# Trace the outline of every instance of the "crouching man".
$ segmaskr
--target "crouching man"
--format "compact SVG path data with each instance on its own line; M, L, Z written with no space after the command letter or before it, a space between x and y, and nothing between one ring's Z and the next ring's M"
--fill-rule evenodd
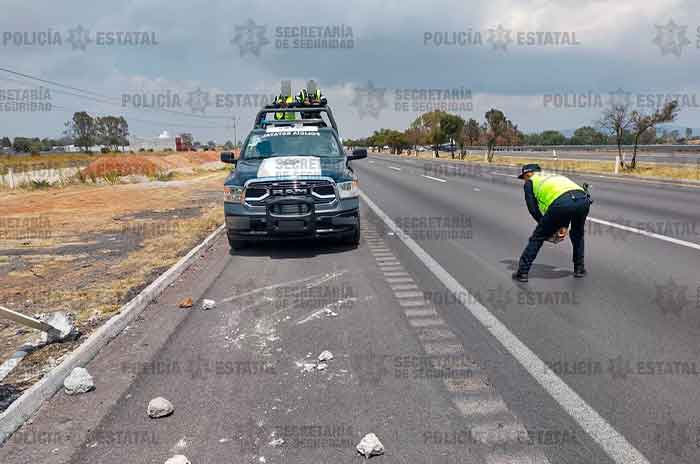
M591 202L588 193L581 187L566 177L558 174L543 172L538 164L527 164L522 167L521 173L518 178L524 180L525 199L529 212L538 224L531 236L527 245L520 258L517 271L513 273L512 277L521 282L527 282L529 270L537 255L544 241L559 233L560 229L570 227L569 233L573 248L574 277L580 278L585 276L586 272L584 264L584 229Z

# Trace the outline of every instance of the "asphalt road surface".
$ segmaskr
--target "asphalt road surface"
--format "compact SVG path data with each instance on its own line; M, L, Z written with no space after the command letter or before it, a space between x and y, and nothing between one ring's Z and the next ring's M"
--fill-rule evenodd
M515 285L509 276L534 224L524 205L522 186L511 169L474 167L385 156L354 162L367 201L363 201L363 244L355 250L328 243L269 244L231 254L222 239L87 366L96 381L96 391L80 396L55 395L0 451L0 463L161 463L174 454L184 454L194 463L342 463L359 461L354 447L366 433L375 432L386 448L385 454L371 459L378 463L608 463L619 462L696 463L700 454L700 342L700 281L700 205L698 188L590 177L594 199L586 235L588 277L572 278L570 243L546 244L532 269L529 283ZM166 396L176 406L173 416L155 420L145 414L150 398ZM447 291L445 274L469 292L457 295ZM335 355L320 371L314 359L326 349ZM498 320L485 326L474 300ZM381 217L392 220L412 240L402 240ZM176 303L188 295L196 301L194 309L179 309ZM216 300L216 308L205 312L199 308L203 298ZM571 408L573 397L585 401L585 408ZM609 443L623 443L618 451L610 451Z

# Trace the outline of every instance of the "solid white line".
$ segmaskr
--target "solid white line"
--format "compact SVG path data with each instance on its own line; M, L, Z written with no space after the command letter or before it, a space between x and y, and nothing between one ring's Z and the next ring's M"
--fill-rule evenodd
M396 225L365 193L361 191L360 196L366 203L424 264L454 295L469 295L468 299L460 299L470 312L504 347L575 421L597 442L610 458L617 464L651 464L644 456L560 378L528 347L485 307L478 302L468 291L416 242Z
M391 166L389 166L389 169L392 169L397 171L401 171L401 169L397 167Z
M591 222L597 223L605 225L641 235L653 238L698 250L700 250L700 244L690 242L659 234L615 223L599 219L588 217Z
M437 181L445 183L446 182L447 182L446 180L426 175L422 175L422 177Z
M503 173L491 172L492 175L496 175L510 177L517 178L517 176L513 174L507 174Z

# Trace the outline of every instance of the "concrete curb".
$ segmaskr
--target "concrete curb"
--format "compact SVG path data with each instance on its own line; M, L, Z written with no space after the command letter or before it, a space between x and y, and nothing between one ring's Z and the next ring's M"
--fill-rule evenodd
M64 379L70 374L75 367L81 367L87 364L110 340L114 338L148 306L155 298L181 275L197 258L199 253L210 246L225 230L225 225L221 225L202 242L188 253L129 302L120 308L119 314L112 318L96 331L61 363L25 392L4 412L0 416L0 446L17 430L41 407L44 402L52 396L62 387Z

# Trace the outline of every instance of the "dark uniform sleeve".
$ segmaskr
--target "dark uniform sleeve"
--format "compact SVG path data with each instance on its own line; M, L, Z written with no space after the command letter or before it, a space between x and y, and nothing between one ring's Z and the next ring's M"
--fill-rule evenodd
M538 203L534 194L533 185L532 181L528 180L524 185L525 199L528 210L535 221L538 222L542 219L542 215L539 209Z

